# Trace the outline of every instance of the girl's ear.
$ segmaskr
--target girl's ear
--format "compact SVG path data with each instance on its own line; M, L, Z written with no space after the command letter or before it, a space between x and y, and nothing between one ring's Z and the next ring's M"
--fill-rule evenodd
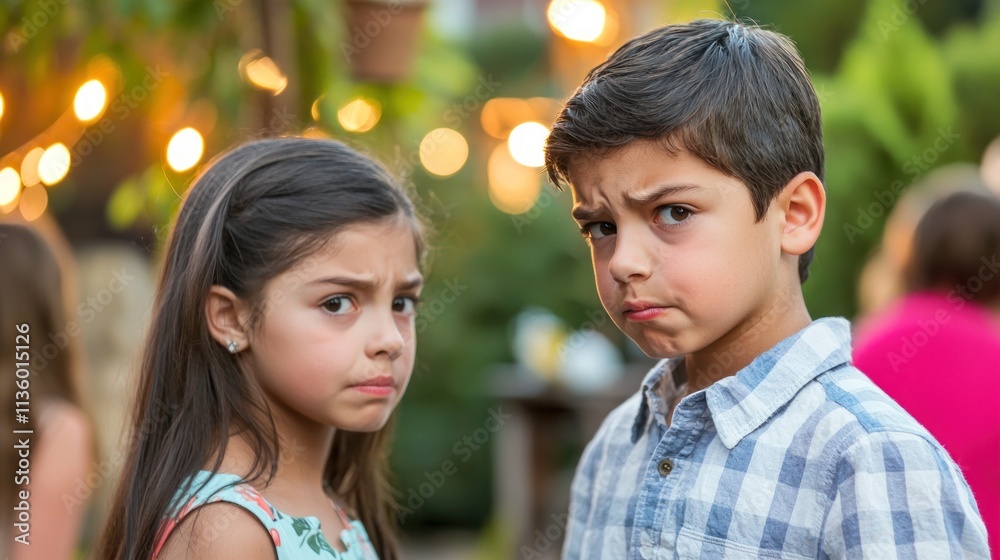
M246 332L243 330L245 307L241 299L229 289L218 285L212 285L205 302L205 316L208 329L213 338L221 345L228 348L233 353L248 348L249 344Z
M795 176L784 188L778 198L784 217L784 223L781 235L781 247L783 252L794 255L802 255L816 244L824 221L826 201L824 188L818 177L813 172L802 172Z

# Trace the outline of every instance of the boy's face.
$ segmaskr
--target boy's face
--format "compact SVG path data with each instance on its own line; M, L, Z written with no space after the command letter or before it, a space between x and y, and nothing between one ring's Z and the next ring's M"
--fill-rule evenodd
M674 157L657 144L638 140L603 157L580 158L571 165L569 176L575 204L573 214L590 243L599 297L615 324L653 358L667 358L697 352L721 340L732 338L776 305L780 305L793 280L797 286L796 257L782 256L781 237L783 218L773 202L762 222L757 222L748 189L740 180L727 176L683 149Z

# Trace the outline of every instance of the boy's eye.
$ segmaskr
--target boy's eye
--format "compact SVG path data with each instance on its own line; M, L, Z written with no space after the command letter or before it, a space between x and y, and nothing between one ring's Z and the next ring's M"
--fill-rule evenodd
M613 224L606 222L595 222L584 225L581 229L581 233L586 237L592 239L599 239L616 233L616 228Z
M329 313L337 315L342 314L346 314L354 309L354 304L347 296L336 296L324 302L322 305Z
M418 302L416 298L407 296L405 297L398 297L394 299L392 307L394 312L406 314L412 314Z
M674 205L668 205L659 209L657 213L657 221L666 225L675 225L689 218L692 214L692 212L686 208Z

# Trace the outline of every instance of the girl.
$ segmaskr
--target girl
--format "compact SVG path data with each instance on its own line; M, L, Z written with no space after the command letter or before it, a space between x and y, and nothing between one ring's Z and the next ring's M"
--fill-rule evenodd
M337 141L300 138L280 138L251 142L215 159L195 181L180 210L169 241L144 354L131 443L120 484L98 554L101 559L168 560L183 558L296 559L307 558L392 560L397 557L386 463L387 423L409 380L414 358L413 310L422 286L423 229L410 200L379 165Z
M0 381L0 398L3 402L1 460L5 475L0 486L4 504L8 504L0 514L0 556L14 560L66 560L74 557L87 505L79 502L79 490L88 476L88 467L97 453L94 432L83 401L79 316L68 313L66 302L75 300L66 273L73 269L68 251L59 251L61 235L52 225L48 228L51 245L42 234L47 228L0 222ZM14 416L18 408L26 412L21 417Z

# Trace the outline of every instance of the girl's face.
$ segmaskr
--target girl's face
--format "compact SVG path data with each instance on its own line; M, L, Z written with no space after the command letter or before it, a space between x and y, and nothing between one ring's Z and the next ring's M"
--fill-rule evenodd
M249 335L249 349L238 354L246 367L258 378L274 410L285 417L351 431L366 432L381 429L404 392L412 372L415 351L414 306L423 285L412 230L404 219L391 219L385 222L356 224L339 231L327 246L272 280L266 286L258 326Z

